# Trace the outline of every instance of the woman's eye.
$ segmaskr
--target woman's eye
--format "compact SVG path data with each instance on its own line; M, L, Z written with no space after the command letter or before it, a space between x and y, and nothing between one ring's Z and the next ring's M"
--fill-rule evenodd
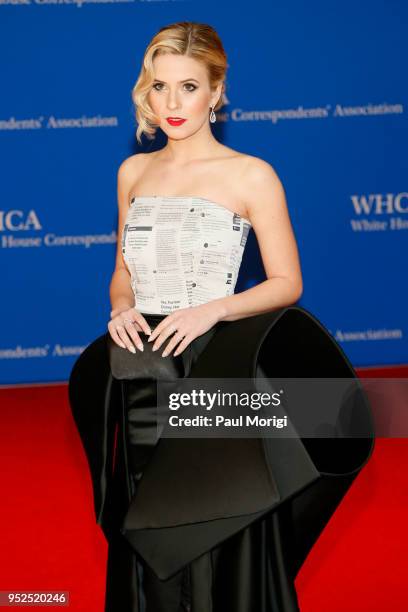
M185 86L186 87L188 88L187 91L191 92L198 88L192 83L186 83ZM163 84L161 83L156 83L151 87L157 91L162 91Z

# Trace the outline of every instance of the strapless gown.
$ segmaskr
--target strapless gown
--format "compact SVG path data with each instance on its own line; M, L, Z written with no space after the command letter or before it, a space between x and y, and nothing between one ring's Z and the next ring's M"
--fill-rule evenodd
M325 525L373 452L374 430L369 404L362 390L331 438L159 438L157 431L157 380L145 366L134 378L118 379L112 375L109 333L94 340L75 362L68 385L71 407L89 464L92 478L96 521L102 527L108 542L105 612L291 612L300 610L293 580ZM122 253L130 272L136 305L153 328L172 311L197 305L233 293L251 223L227 208L204 198L140 196L132 199L122 235ZM251 378L259 391L270 378L357 378L345 354L326 329L310 312L294 305L280 310L230 322L222 321L194 340L179 356L159 357L165 345L154 354L145 334L140 334L146 349L135 357L148 365L162 358L163 372L179 378ZM350 437L350 429L358 422L362 437Z

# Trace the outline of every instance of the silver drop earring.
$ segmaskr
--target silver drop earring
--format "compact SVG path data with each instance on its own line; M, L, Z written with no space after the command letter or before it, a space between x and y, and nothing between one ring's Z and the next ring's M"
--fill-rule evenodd
M211 124L216 122L216 116L213 109L215 108L213 106L209 108L211 108L210 119Z

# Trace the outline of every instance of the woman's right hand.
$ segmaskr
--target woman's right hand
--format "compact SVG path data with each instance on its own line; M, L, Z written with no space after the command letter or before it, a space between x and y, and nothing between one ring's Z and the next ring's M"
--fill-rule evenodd
M136 352L135 345L143 352L143 344L138 333L141 331L148 335L152 333L150 328L147 322L143 316L135 307L122 309L115 309L111 311L111 319L108 324L108 330L114 342L123 348L125 348L134 353Z

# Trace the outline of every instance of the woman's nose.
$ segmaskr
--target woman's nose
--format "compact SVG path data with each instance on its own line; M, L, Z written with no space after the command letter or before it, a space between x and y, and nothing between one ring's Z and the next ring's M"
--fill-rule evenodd
M177 108L179 105L179 101L178 96L176 92L172 93L170 92L168 95L167 102L167 106L172 109Z

